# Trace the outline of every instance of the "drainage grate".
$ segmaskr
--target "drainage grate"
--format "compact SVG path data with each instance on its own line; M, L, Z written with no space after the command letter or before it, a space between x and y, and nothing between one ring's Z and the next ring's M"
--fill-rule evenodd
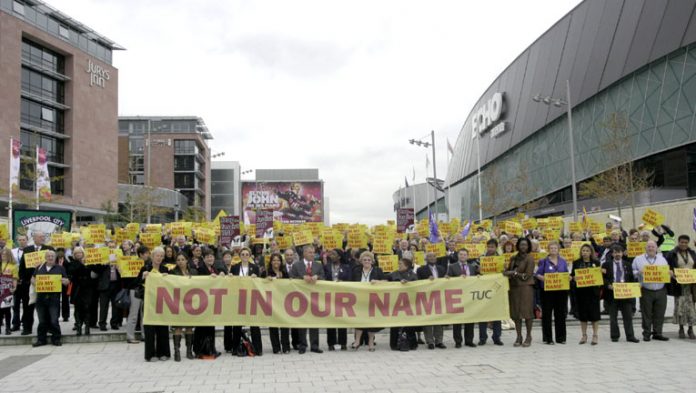
M0 379L1 379L32 364L48 356L49 355L20 355L18 356L10 356L4 359L0 360Z
M503 372L503 371L495 367L488 364L475 364L471 365L460 365L456 367L464 374L467 375L493 374L498 374Z

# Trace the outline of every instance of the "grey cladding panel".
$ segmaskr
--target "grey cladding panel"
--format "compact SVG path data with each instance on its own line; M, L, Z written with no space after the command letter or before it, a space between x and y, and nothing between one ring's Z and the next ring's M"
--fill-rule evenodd
M571 98L573 105L576 105L589 97L586 92L583 85L590 63L597 60L592 57L593 46L598 33L598 29L604 8L604 1L598 0L588 2L589 6L587 12L582 28L580 40L576 53L574 54L575 60L570 78L571 92Z
M688 25L690 19L696 2L693 0L669 0L651 53L650 62L673 51L673 42L680 42Z
M620 14L623 2L619 0L606 0L604 6L602 14L592 48L589 65L581 88L580 97L591 97L598 91L599 85L605 66Z
M649 61L651 51L667 4L667 0L650 0L645 2L641 14L638 24L623 71L624 75L634 71L644 65Z
M600 85L600 90L613 83L623 75L623 70L630 48L640 16L643 6L643 0L627 0L623 2L623 7L612 43Z

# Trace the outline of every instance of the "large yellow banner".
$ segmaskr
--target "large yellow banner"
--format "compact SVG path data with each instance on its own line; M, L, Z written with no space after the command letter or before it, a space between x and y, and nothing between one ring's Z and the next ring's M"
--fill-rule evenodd
M219 277L184 277L152 274L147 277L145 290L144 323L152 325L191 326L209 326L244 325L278 327L338 328L349 327L365 328L374 327L414 326L477 322L509 319L508 280L500 274L481 276L464 280L447 278L400 283L367 283L320 281L314 284L289 279L273 280L235 276Z

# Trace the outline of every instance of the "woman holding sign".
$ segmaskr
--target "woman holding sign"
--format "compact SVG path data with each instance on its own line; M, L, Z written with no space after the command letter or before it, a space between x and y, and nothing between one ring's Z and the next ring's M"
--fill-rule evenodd
M0 315L3 319L5 324L5 335L11 335L11 313L13 301L13 294L16 289L19 276L18 273L18 266L10 248L4 248L1 253L0 268Z
M568 297L568 287L564 288L563 275L557 274L568 273L568 269L567 262L559 255L560 245L555 241L551 241L548 246L548 256L540 261L536 273L536 277L539 281L543 291L541 299L542 307L542 322L543 342L549 345L553 345L552 312L555 327L556 339L556 343L565 344L566 338L566 321ZM547 274L556 276L561 278L561 282L559 287L553 286L546 282Z
M514 320L517 338L514 344L515 347L530 347L532 340L531 333L533 325L534 315L533 309L534 307L534 270L535 262L530 254L531 246L529 239L525 238L520 238L517 242L516 246L518 252L511 259L507 269L503 273L510 281L509 297L510 309L510 317ZM522 320L525 320L526 330L526 340L522 343Z
M150 362L153 357L157 358L162 361L168 360L171 356L169 344L169 326L143 325L144 336L145 340L144 356L146 361ZM151 264L144 265L136 279L140 286L144 286L144 284L150 274L168 274L168 269L163 264L165 253L163 247L155 247L151 254Z
M360 256L359 260L361 267L353 270L352 275L352 282L372 283L386 280L386 277L381 269L374 265L374 255L368 251L364 251ZM357 350L361 344L363 331L366 331L368 335L368 351L373 352L375 351L374 344L375 333L381 331L381 328L356 329L355 330L355 339L351 347L353 350Z
M581 322L581 327L582 337L579 344L585 344L587 341L587 330L588 322L592 322L592 327L593 335L591 345L597 345L598 341L598 322L600 319L600 286L589 286L585 287L577 287L575 291L577 312L578 318ZM601 266L599 262L594 256L593 248L589 244L584 244L580 250L581 257L572 263L571 279L575 281L576 270L580 269L597 268Z
M186 359L195 359L192 348L193 342L193 327L174 327L173 341L174 343L174 360L177 362L181 361L180 348L181 345L182 333L185 333ZM180 252L177 255L175 259L176 267L171 272L171 274L180 276L189 277L197 275L197 271L190 270L188 264L189 263L188 258L185 254Z
M696 289L696 284L680 283L680 279L672 280L671 293L674 297L675 304L674 309L673 323L679 324L679 339L685 339L686 335L684 331L684 325L688 326L688 335L689 339L696 339L693 329L693 325L696 324L696 309L694 303L694 293ZM666 254L666 258L672 270L679 269L696 269L696 252L689 248L690 237L686 235L680 235L678 239L678 246Z

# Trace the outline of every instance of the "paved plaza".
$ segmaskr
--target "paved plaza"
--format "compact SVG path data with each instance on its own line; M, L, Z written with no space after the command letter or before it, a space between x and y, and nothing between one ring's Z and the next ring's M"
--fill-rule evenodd
M665 334L672 339L668 342L612 343L608 337L608 325L601 325L600 344L596 346L576 344L580 338L579 326L574 323L568 325L568 345L542 345L540 323L536 321L533 345L529 348L513 348L514 331L503 331L504 347L493 346L490 342L484 347L455 349L450 330L445 332L447 349L428 350L422 346L416 351L402 353L388 350L388 329L377 335L377 352L369 353L364 347L355 352L333 352L279 355L272 354L267 336L264 344L266 351L263 357L240 358L225 354L217 360L188 360L145 363L143 359L143 344L129 344L118 342L79 344L65 344L61 347L32 348L28 345L0 347L0 392L72 392L142 392L361 392L533 392L691 392L696 388L694 365L696 358L696 340L677 340L676 325L665 324ZM322 333L321 342L325 350L326 338ZM218 349L222 348L222 340L218 337Z

